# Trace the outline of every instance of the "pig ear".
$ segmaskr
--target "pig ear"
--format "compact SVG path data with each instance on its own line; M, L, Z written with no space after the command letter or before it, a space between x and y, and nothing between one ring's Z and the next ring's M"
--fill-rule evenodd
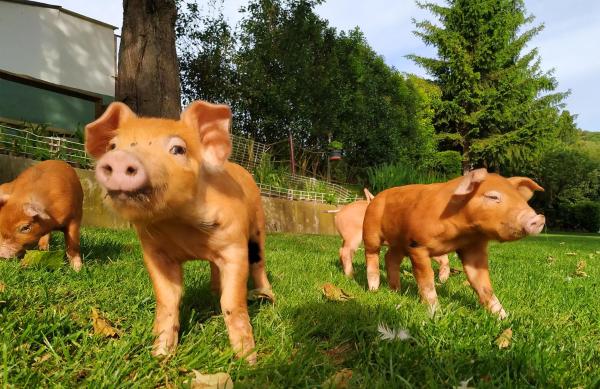
M456 195L467 195L471 193L476 189L477 185L485 180L487 176L487 171L484 167L480 169L473 170L464 175L459 183L453 194Z
M229 132L232 116L230 108L226 105L213 104L202 101L196 101L187 107L181 114L181 120L190 127L198 131L202 148L202 153L201 157L204 163L204 166L210 170L220 170L230 155L232 147L231 140Z
M25 214L31 217L38 217L41 219L46 220L50 219L50 217L46 212L45 207L41 204L37 202L28 202L30 203L25 203L23 206L23 210Z
M4 206L10 197L10 195L8 194L0 193L0 207Z
M108 143L116 134L117 129L126 121L137 117L133 111L125 104L120 102L113 102L108 107L104 113L95 121L85 126L85 147L87 152L95 158L102 156L107 150Z
M533 191L544 191L544 189L534 181L532 179L525 177L512 177L508 178L509 182L518 190L521 195L526 201L530 200L533 195Z

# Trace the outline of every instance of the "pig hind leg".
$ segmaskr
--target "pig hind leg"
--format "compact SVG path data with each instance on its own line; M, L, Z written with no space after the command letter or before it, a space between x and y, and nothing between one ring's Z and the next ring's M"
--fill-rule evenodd
M438 303L437 293L435 289L434 276L433 270L431 264L431 259L426 249L412 249L409 253L413 269L413 273L417 283L421 300L429 304L432 314L437 309Z
M433 258L439 265L439 270L438 277L440 281L440 282L444 283L448 280L450 273L449 259L447 254L439 256L434 256Z
M80 220L71 220L68 224L63 230L65 239L66 251L71 267L76 271L80 270L82 266L82 261L80 253Z
M50 233L48 233L40 238L38 242L38 246L40 250L49 250Z
M395 291L399 290L400 286L400 279L399 275L400 271L400 266L405 255L400 248L390 246L387 251L385 255L385 264L389 287Z
M251 238L248 243L248 259L250 266L250 274L253 281L254 289L260 292L260 295L267 297L271 301L273 302L275 298L272 292L272 289L265 270L265 235L263 231L259 231L256 236Z
M353 277L353 264L352 266L353 257L360 244L362 240L362 231L359 231L359 233L353 236L344 238L342 246L339 251L339 259L345 275L348 277Z

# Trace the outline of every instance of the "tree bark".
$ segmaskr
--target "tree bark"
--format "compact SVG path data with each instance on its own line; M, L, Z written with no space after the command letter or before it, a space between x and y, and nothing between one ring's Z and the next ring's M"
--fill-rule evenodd
M157 117L178 118L181 111L181 91L179 71L175 42L175 25L177 14L175 0L123 0L123 6L124 12L122 34L120 45L118 71L118 76L116 84L116 100L123 102L139 115Z

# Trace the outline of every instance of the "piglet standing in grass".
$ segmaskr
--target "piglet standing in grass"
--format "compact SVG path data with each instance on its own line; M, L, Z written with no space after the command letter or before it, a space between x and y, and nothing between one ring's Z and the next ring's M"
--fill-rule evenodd
M527 203L535 191L543 191L542 187L529 178L523 177L505 178L499 175L489 173L484 169L476 169L461 177L442 183L423 185L410 185L388 189L378 194L366 209L363 231L369 289L376 290L379 286L379 250L384 241L389 242L389 249L384 258L389 284L392 289L399 289L399 267L404 256L409 255L422 300L435 308L438 303L430 257L454 251L458 254L469 282L479 297L481 304L491 312L503 319L507 314L493 292L488 269L488 241L493 240L502 242L516 240L526 236L540 233L545 223L545 216L537 214Z
M232 147L229 132L231 113L229 107L198 101L189 105L178 120L137 117L124 103L112 103L100 118L86 127L86 149L96 160L96 179L106 191L108 203L122 216L133 223L142 244L144 262L152 281L157 302L154 332L157 337L153 350L153 355L163 355L173 351L178 342L179 320L179 308L183 285L183 263L188 260L203 259L210 261L212 290L221 293L220 301L231 344L236 354L252 363L256 361L255 345L247 307L247 281L250 273L256 288L272 297L271 289L264 267L265 222L260 193L251 175L240 166L227 161Z
M80 227L82 215L83 191L79 180L74 169L65 162L49 160L34 165L25 170L13 181L0 185L0 258L9 258L22 255L26 249L30 249L38 245L41 250L48 250L51 231L58 230L63 231L65 238L66 252L72 268L78 272L82 266L82 260L80 254Z
M346 205L340 209L325 211L329 213L335 213L335 226L338 233L343 239L342 246L339 250L339 259L345 275L348 277L353 277L353 258L355 253L362 242L363 230L363 224L366 210L369 204L374 197L368 189L363 188L366 200L358 200ZM432 257L439 265L439 278L442 283L448 280L450 273L449 259L447 254Z

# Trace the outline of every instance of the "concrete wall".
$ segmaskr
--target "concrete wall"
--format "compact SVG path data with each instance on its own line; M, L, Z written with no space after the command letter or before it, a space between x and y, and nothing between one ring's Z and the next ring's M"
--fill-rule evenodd
M106 24L94 22L57 7L47 7L0 0L0 69L56 84L104 95L115 96L115 48L114 29Z
M335 209L335 206L319 203L300 201L292 201L276 198L262 197L266 218L267 232L281 232L315 234L336 234L333 214L324 213L324 210ZM83 225L88 226L94 226L116 228L128 228L128 224L103 205L101 190L95 179L93 171L76 169L84 191L84 210ZM28 167L38 162L24 158L0 154L0 184L12 180Z

